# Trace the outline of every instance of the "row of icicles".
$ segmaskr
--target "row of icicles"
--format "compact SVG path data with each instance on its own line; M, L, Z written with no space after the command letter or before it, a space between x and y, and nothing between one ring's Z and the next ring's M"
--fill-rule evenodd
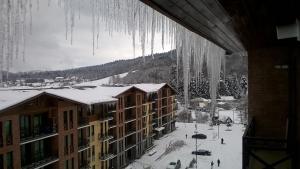
M138 40L141 45L142 55L145 56L145 51L146 43L150 42L152 57L153 55L153 50L156 36L161 36L161 44L164 49L166 44L171 44L172 48L176 48L177 54L177 67L182 66L183 70L184 86L184 95L186 106L188 105L189 95L189 81L191 76L191 72L198 77L195 79L201 79L201 75L203 64L207 63L208 76L210 80L210 95L213 103L216 103L216 91L219 83L222 59L226 51L196 34L190 31L144 4L138 0L55 0L55 2L48 0L48 5L56 2L58 7L63 7L65 15L65 27L66 31L65 35L72 45L73 39L73 33L75 26L75 21L79 19L83 4L86 6L88 2L91 13L93 45L93 54L98 44L100 33L100 28L104 26L108 33L112 35L116 32L122 32L132 37L133 55L135 55L135 45ZM9 71L14 59L25 59L26 35L31 31L33 15L32 17L33 3L39 10L39 0L0 0L0 70L5 71ZM0 83L2 76L0 73Z

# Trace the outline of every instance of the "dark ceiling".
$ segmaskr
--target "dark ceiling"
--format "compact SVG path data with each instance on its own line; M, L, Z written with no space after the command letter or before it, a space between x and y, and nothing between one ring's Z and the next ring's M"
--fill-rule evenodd
M252 48L267 47L272 45L296 43L299 44L295 39L281 40L277 40L276 27L277 26L289 24L296 22L296 18L300 19L300 5L299 7L300 0L221 0L140 0L194 32L208 39L222 47L229 52L240 52L245 50L251 50Z

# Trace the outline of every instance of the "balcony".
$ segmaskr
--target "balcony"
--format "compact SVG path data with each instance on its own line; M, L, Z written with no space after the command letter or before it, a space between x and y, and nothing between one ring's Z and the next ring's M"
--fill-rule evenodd
M131 131L126 131L125 137L128 137L136 133L136 131L130 130Z
M89 125L89 121L88 117L79 117L78 122L78 129L86 127L90 126Z
M105 117L101 118L100 116L100 122L111 121L114 119L113 117L109 116Z
M131 149L136 147L136 145L134 144L129 144L125 147L125 151L127 151Z
M99 140L103 142L104 141L105 141L115 138L113 136L109 135L103 135L99 134L98 137Z
M114 154L100 154L99 152L99 157L100 161L106 161L114 158L117 156Z
M109 127L116 126L116 120L114 119L110 120L109 119L108 125L109 123Z
M82 140L78 140L78 151L80 152L85 150L89 148L90 144L89 146L89 139L80 139Z
M91 163L87 160L83 160L85 161L81 161L79 165L79 169L91 169L90 164Z
M24 169L37 169L45 167L58 161L59 161L58 157L56 156L50 156L46 157L40 160L34 161L36 162L33 162L30 164L23 167L21 168Z
M255 136L255 122L253 118L249 124L244 133L243 138L243 169L274 169L278 167L281 168L291 168L291 160L294 153L289 152L287 148L287 139L280 139L260 137Z
M113 138L109 140L109 144L112 144L116 142L117 141L116 137L113 137Z
M20 130L21 138L21 145L29 143L40 140L44 139L58 135L57 130L57 128L52 126L41 126L43 127L38 127L34 128L34 131L32 135L29 135L29 130Z

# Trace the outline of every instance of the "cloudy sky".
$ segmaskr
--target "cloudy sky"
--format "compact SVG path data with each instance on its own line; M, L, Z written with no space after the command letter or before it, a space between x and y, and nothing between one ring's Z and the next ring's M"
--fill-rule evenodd
M85 66L102 64L116 60L133 58L133 50L131 38L130 36L116 33L111 37L103 28L100 35L99 48L95 50L95 55L93 55L92 46L92 26L91 17L85 12L81 12L81 16L80 21L77 16L76 19L73 44L71 45L70 40L65 38L65 31L64 10L55 3L50 5L49 7L46 0L41 0L39 10L37 10L36 1L33 1L33 17L32 34L28 32L27 41L25 62L20 59L15 60L14 64L11 70L14 72L25 71L48 70L57 70L73 68ZM156 53L170 50L171 46L167 46L164 50L161 47L160 38L157 36L154 49ZM136 56L141 55L140 44L136 43ZM150 54L150 43L146 45L146 53Z

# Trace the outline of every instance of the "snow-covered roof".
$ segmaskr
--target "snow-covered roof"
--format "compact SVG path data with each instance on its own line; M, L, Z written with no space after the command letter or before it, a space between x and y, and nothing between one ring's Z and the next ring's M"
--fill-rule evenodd
M152 83L143 83L139 84L135 84L132 86L136 86L135 87L140 89L148 93L155 92L156 92L164 86L167 84L165 83L156 84Z
M4 109L6 109L10 107L23 102L39 95L43 93L43 91L31 90L25 90L27 91L21 90L6 90L8 91L1 90L0 93L0 111Z
M48 89L46 88L32 89L34 88L19 90L0 90L0 111L7 108L20 103L43 93L48 94L65 99L80 103L89 105L99 103L110 102L117 101L116 97L121 94L132 88L136 88L141 90L145 92L154 92L158 90L166 84L164 83L160 84L140 84L128 86L117 87L103 86L99 86L91 88L84 87L78 88L53 88Z

